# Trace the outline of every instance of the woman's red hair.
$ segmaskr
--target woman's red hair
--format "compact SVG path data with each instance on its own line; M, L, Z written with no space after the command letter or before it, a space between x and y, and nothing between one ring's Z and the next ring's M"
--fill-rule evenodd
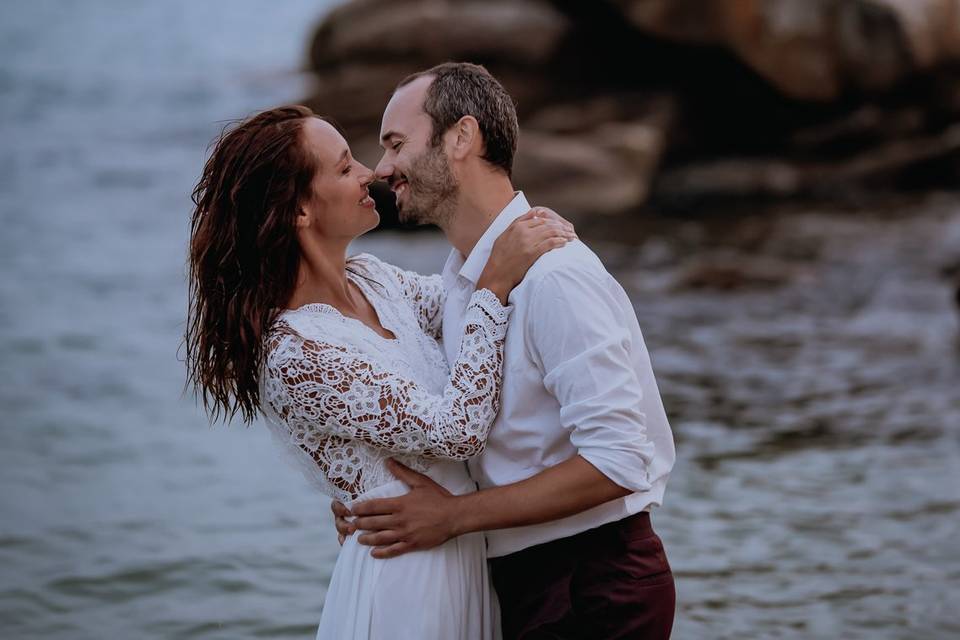
M303 146L301 130L306 119L317 116L304 106L287 106L268 110L227 129L218 138L191 197L195 206L192 217L189 251L189 306L185 339L188 382L195 389L213 420L223 417L226 422L239 412L246 423L252 422L260 408L259 381L264 354L264 337L279 310L287 304L295 288L301 254L295 231L295 219L301 203L310 197L310 184L319 167L316 158Z

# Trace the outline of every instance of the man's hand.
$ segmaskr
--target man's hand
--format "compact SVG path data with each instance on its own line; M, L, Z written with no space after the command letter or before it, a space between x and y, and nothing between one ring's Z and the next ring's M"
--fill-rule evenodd
M390 458L386 463L390 472L410 487L410 491L405 495L392 498L374 499L356 504L347 514L357 516L352 523L343 522L346 526L342 528L339 514L336 528L341 535L347 535L360 529L365 532L357 538L359 543L375 547L370 554L376 558L390 558L412 551L429 549L437 546L457 535L454 525L453 511L456 498L440 485L425 475L416 472ZM334 506L334 514L339 513Z
M338 533L338 541L341 546L344 544L346 537L352 534L356 530L351 522L346 519L352 515L348 508L342 503L336 500L331 502L331 509L335 518L335 526Z

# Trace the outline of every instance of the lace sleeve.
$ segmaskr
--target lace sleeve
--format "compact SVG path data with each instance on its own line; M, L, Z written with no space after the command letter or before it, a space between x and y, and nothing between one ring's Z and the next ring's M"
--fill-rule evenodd
M390 266L399 282L403 295L413 307L423 331L434 338L438 339L442 337L442 311L446 295L440 274L425 276L415 272L402 270L391 265Z
M357 439L394 452L417 454L431 457L464 460L482 452L487 435L498 410L502 372L503 350L510 309L502 306L492 291L482 289L474 293L467 311L463 341L449 381L440 395L430 394L415 383L383 368L374 359L342 346L303 338L288 328L276 327L269 340L264 385L264 401L303 449L316 449L317 441L332 436L341 439Z

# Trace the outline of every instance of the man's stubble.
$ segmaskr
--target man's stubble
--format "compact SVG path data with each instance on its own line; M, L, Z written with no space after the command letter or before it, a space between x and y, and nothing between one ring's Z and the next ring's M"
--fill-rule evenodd
M441 147L430 147L412 161L410 169L406 175L408 185L407 200L399 211L400 222L420 225L434 224L441 228L445 228L455 213L459 192L459 186L450 168L449 162Z

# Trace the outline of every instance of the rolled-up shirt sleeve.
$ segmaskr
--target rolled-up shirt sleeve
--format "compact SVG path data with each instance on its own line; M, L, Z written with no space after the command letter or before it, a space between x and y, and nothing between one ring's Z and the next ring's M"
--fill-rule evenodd
M646 434L644 407L645 393L634 366L633 349L641 347L632 343L626 313L634 314L628 300L616 282L606 274L595 274L586 269L564 268L547 272L535 284L531 294L526 333L531 354L543 373L545 387L559 401L561 426L569 432L571 442L579 454L617 485L636 492L650 490L648 470L654 455L654 446Z

